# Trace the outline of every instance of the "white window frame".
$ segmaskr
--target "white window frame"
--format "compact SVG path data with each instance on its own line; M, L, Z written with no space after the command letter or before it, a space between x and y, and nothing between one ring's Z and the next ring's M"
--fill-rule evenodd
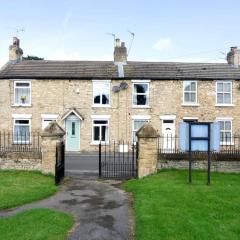
M132 80L132 107L135 108L149 108L150 102L150 80L143 80L145 81L137 80ZM139 94L141 95L146 95L147 97L147 103L149 104L143 105L135 105L134 102L134 95L136 95L134 92L134 85L136 85L137 84L146 84L148 85L148 89L147 93L144 94ZM138 95L139 95L138 93L137 96Z
M14 144L27 144L31 143L31 122L32 114L12 114L13 122L13 139L12 139ZM30 122L27 124L23 124L29 126L29 131L30 135L29 137L29 141L25 141L24 143L21 141L15 141L14 137L15 135L15 126L20 124L16 124L17 119L18 120L26 120Z
M111 80L93 80L92 83L92 90L93 88L92 94L93 98L92 96L92 107L100 107L107 108L111 106L111 90L110 92L111 85ZM94 90L95 84L102 84L100 83L108 84L109 102L108 104L102 104L102 93L100 96L100 103L94 103Z
M42 131L44 129L44 125L45 121L51 122L52 121L56 121L58 117L58 115L56 114L41 114L42 122Z
M16 106L31 106L32 102L32 90L31 81L26 81L14 80L14 96L13 105ZM16 88L29 88L30 92L29 97L29 103L26 104L22 103L17 103L15 102L16 98ZM17 87L16 84L18 83L28 83L29 85L29 87Z
M139 129L137 131L134 127L135 120L136 121L146 121L146 123L149 123L151 118L152 117L145 115L147 116L141 115L136 115L132 116L132 143L135 144L137 143L134 141L134 137L136 133Z
M110 115L93 115L91 116L92 120L92 140L91 144L96 145L98 145L100 142L104 144L109 144L110 129L109 124L110 126L109 122L110 124L109 118L110 120ZM103 141L97 140L99 141L94 140L94 126L104 126L101 124L94 124L94 121L107 121L107 124L106 124L108 131L107 130L107 135L106 137L107 141ZM102 134L101 136L101 127L100 129L100 133L99 134L101 139Z
M231 133L231 141L227 142L225 141L221 141L221 138L220 141L220 145L234 145L233 138L233 118L229 117L230 118L226 117L220 118L221 117L215 119L217 120L215 121L220 122L227 122L227 121L231 123L231 131L226 131ZM223 131L220 130L220 132L226 132L225 130Z
M183 83L183 101L182 105L185 106L199 106L198 101L198 82L195 80L184 80ZM185 99L185 92L190 93L194 93L196 94L196 98L195 102L186 102ZM194 82L196 85L196 91L185 91L185 86L186 82Z
M233 87L232 81L224 80L226 81L216 81L215 89L216 97L216 101L215 99L216 103L216 106L227 106L225 107L229 106L233 106L233 92L232 85ZM230 82L231 88L231 92L219 92L222 93L230 93L231 97L231 102L229 103L218 103L217 96L218 94L217 87L219 83L223 83L221 84L227 83L229 84Z

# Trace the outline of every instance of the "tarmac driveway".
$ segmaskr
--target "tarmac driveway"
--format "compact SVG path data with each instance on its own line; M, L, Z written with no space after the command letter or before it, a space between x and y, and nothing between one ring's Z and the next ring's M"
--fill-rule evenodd
M69 236L69 239L73 240L124 240L133 239L133 217L131 207L131 202L127 194L122 190L118 186L120 182L114 181L104 181L82 180L77 178L73 178L66 181L61 190L55 195L47 199L20 207L15 209L0 211L0 218L13 215L24 210L35 208L43 207L55 209L71 213L76 218L76 224Z

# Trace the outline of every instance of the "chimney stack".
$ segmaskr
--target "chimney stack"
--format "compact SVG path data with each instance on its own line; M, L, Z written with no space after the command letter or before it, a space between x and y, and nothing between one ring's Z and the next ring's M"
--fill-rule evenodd
M13 44L9 46L9 60L12 61L17 61L22 60L23 51L20 47L20 41L17 37L13 37Z
M114 56L114 62L117 63L122 63L126 64L127 60L127 48L125 47L125 43L120 41L121 40L117 38L115 41Z
M231 46L230 51L227 55L227 60L228 64L229 64L237 68L239 67L240 63L240 50L236 47L232 47Z

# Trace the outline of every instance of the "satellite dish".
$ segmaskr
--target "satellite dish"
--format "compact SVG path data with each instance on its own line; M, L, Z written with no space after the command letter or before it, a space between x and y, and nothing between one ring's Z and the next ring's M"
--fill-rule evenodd
M122 89L123 90L128 88L128 83L126 82L121 82L120 85L120 89Z
M112 89L113 92L116 93L120 91L121 90L119 86L113 86Z

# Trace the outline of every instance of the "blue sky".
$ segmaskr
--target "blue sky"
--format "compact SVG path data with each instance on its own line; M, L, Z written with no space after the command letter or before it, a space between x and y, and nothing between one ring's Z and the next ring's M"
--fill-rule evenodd
M204 62L224 62L224 53L228 52L230 46L240 46L240 33L239 29L240 17L239 11L240 7L240 1L206 0L197 1L183 0L179 1L175 0L164 1L160 0L122 0L118 1L108 0L56 0L41 0L37 1L21 0L0 0L1 5L0 12L0 66L8 60L8 47L12 40L17 28L24 28L25 32L17 34L21 40L21 46L24 51L24 55L36 55L45 59L88 60L112 60L113 48L113 38L107 32L114 33L129 46L131 37L127 30L128 29L135 33L134 43L129 56L129 60L148 61L181 61Z

